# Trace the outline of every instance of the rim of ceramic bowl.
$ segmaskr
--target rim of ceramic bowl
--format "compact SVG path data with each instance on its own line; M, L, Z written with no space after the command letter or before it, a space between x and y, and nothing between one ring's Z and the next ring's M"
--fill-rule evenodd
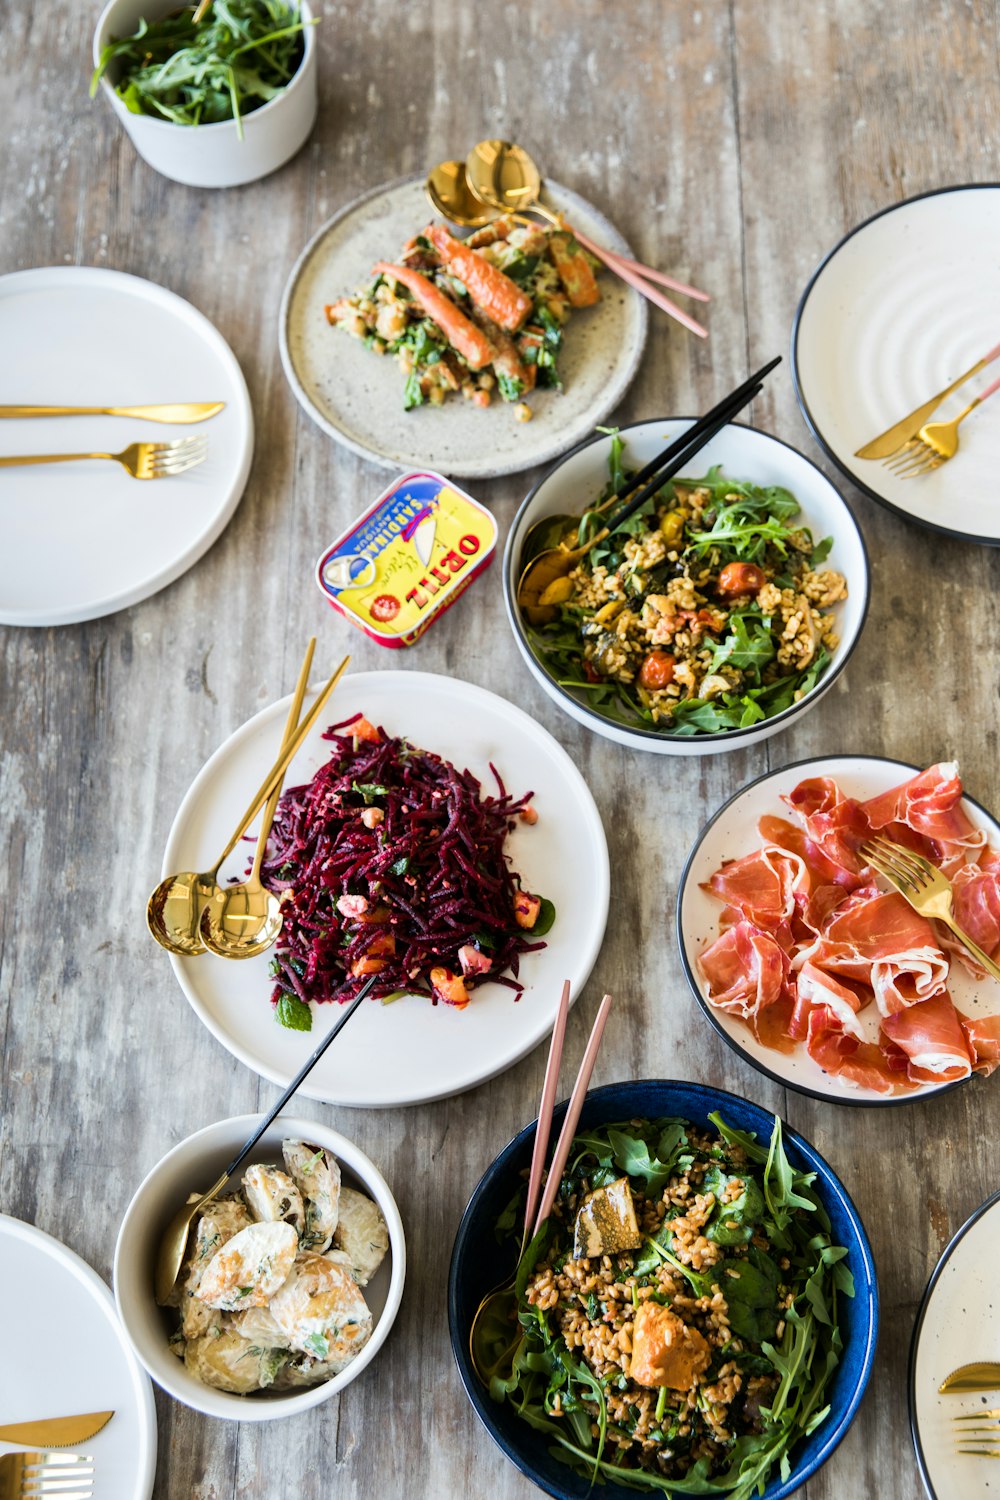
M939 1497L931 1479L919 1432L916 1407L916 1362L920 1337L933 1293L954 1252L967 1234L1000 1200L1000 1190L997 1190L973 1211L952 1237L942 1252L933 1270L923 1293L911 1337L908 1361L908 1412L911 1437L919 1471L929 1500L945 1500L945 1497Z
M785 1482L778 1475L769 1482L766 1500L786 1500L827 1462L853 1424L870 1379L877 1347L880 1319L880 1304L877 1271L870 1242L856 1205L837 1174L814 1146L783 1120L783 1141L820 1176L824 1207L831 1196L838 1200L851 1226L867 1285L864 1289L870 1310L858 1376L841 1417L802 1471L794 1470ZM491 1185L525 1150L537 1123L533 1120L517 1132L489 1166L472 1193L457 1230L448 1274L448 1321L452 1351L468 1399L490 1437L519 1471L555 1500L564 1500L565 1492L552 1487L494 1425L490 1415L500 1408L482 1387L473 1369L459 1309L458 1266L484 1196ZM751 1100L710 1085L679 1079L640 1079L609 1084L588 1091L584 1111L626 1091L680 1089L700 1095L707 1113L730 1105L756 1116L759 1130L771 1131L776 1114ZM564 1099L554 1107L553 1126L558 1126L569 1103Z
M214 1122L177 1143L147 1172L129 1201L117 1235L113 1261L113 1289L118 1314L132 1350L154 1383L182 1404L216 1419L262 1422L299 1414L340 1393L373 1362L389 1335L401 1306L406 1270L406 1238L402 1220L394 1195L382 1173L368 1155L352 1140L323 1122L280 1115L269 1127L310 1142L314 1137L342 1163L376 1201L386 1221L392 1265L385 1303L366 1345L341 1373L318 1385L252 1402L237 1394L201 1385L189 1391L162 1374L173 1366L154 1367L133 1331L128 1307L123 1306L121 1288L123 1242L141 1211L147 1212L144 1200L153 1183L173 1160L187 1153L200 1160L211 1154L229 1155L260 1123L260 1115L248 1114ZM173 1364L165 1330L162 1352Z
M843 1097L813 1089L773 1070L752 1056L726 1030L703 994L687 952L682 923L682 907L694 864L708 834L730 808L762 783L793 770L840 761L868 761L892 765L919 775L920 768L893 757L863 753L842 753L809 757L767 770L742 786L721 805L699 832L682 868L675 903L675 932L681 964L689 986L700 1008L715 1031L738 1056L758 1073L783 1087L818 1101L856 1108L888 1108L935 1099L967 1084L974 1075L944 1084L930 1092L915 1090L909 1093L870 1099ZM963 790L963 800L969 802L992 825L998 822L983 804Z
M298 65L289 81L274 98L242 116L244 127L251 120L264 117L282 104L295 91L306 73L306 66L314 54L316 22L309 0L299 0L300 19L310 22L302 32L303 52ZM119 116L165 132L197 132L197 137L203 138L206 133L235 131L236 121L232 119L191 126L145 114L134 114L128 110L104 73L100 81L101 91ZM122 0L108 0L98 20L94 33L92 49L94 67L98 67L105 43L102 39L110 13L117 8ZM164 4L164 13L170 9L169 4Z
M808 429L825 454L843 476L863 494L904 521L947 536L982 546L1000 547L1000 538L988 538L937 524L916 515L884 497L846 466L829 445L810 408L800 382L798 352L801 322L809 299L825 269L851 239L878 219L924 199L971 190L1000 190L1000 181L951 184L916 194L885 206L854 226L836 242L816 266L801 295L793 320L790 341L790 361L793 386L799 407Z
M856 631L841 655L804 697L772 717L743 728L686 736L616 723L580 701L554 681L548 669L540 662L532 649L516 602L514 572L514 547L522 520L538 493L566 463L588 447L607 441L607 435L600 432L582 441L562 456L531 488L518 509L511 526L504 551L502 581L507 617L522 653L535 664L558 701L574 705L570 715L589 726L610 727L632 740L632 749L659 744L682 744L694 748L702 745L739 746L750 736L771 735L786 723L796 718L827 692L846 667L860 640L866 623L871 597L871 567L867 546L859 523L837 488L813 460L785 440L742 422L729 422L717 436L721 436L730 428L740 429L790 451L811 468L840 503L845 517L853 528L861 552L864 580L864 596ZM622 436L644 427L660 427L668 423L698 421L689 415L637 420L618 428Z

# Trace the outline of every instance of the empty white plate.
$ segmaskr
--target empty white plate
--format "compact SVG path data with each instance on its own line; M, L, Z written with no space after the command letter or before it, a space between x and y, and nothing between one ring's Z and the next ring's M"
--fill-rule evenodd
M824 1072L800 1043L788 1054L763 1046L743 1022L709 1003L696 961L699 954L719 935L723 903L701 887L724 862L748 854L762 846L757 823L766 813L796 821L781 799L807 778L831 776L845 794L864 801L916 775L918 768L879 757L843 755L798 762L756 779L723 805L702 831L681 875L677 905L678 940L682 963L691 989L708 1020L728 1043L765 1076L813 1097L852 1105L899 1106L959 1086L954 1083L924 1085L893 1095L883 1095ZM976 981L959 963L952 962L948 989L959 1010L973 1017L1000 1012L1000 985L988 977ZM977 802L965 795L962 805L974 823L986 829L990 843L1000 848L1000 826ZM861 1023L871 1027L870 1041L877 1040L877 1017L874 1004L861 1014Z
M206 461L178 477L136 481L117 462L89 461L0 469L0 510L3 516L4 567L0 576L0 624L53 627L102 617L144 599L182 575L218 538L239 503L249 473L253 446L253 420L246 384L234 355L212 323L181 297L148 281L116 271L87 267L47 267L0 276L0 404L115 406L196 401L225 401L225 410L209 420L184 426L101 415L0 420L0 455L120 451L136 441L169 441L197 434L208 440Z
M934 529L975 542L1000 545L1000 505L996 497L996 477L1000 464L1000 393L971 414L960 430L958 454L933 473L904 481L879 462L856 458L854 452L948 384L1000 342L1000 186L970 185L946 189L894 205L854 229L825 257L802 295L792 332L792 365L797 394L806 421L832 461L868 495L901 515ZM999 360L946 400L930 420L950 420L1000 372Z
M1000 1292L996 1273L1000 1252L1000 1196L998 1192L981 1205L952 1239L931 1276L914 1328L909 1368L909 1405L911 1432L920 1471L929 1500L993 1500L997 1493L997 1469L994 1460L959 1454L953 1417L1000 1408L1000 1385L994 1391L939 1394L938 1386L950 1373L963 1364L1000 1359ZM1000 1424L994 1430L1000 1438Z
M405 997L387 1005L366 1001L302 1086L301 1094L332 1103L376 1108L423 1102L455 1094L497 1075L526 1055L552 1028L563 979L570 979L574 1000L587 981L603 940L609 905L609 860L604 831L592 795L567 754L543 728L506 700L462 680L412 671L382 671L347 675L288 770L287 788L309 781L330 756L321 731L360 712L377 725L474 773L487 795L496 790L489 764L493 763L513 797L532 791L537 825L518 824L505 845L526 889L549 897L558 913L543 950L522 956L519 977L526 987L518 1000L508 987L491 983L476 989L469 1005L461 1012L423 997ZM210 954L170 960L178 980L199 1017L229 1051L262 1076L287 1085L341 1009L333 1004L314 1006L314 1035L284 1029L273 1017L268 952L254 958L233 962ZM180 807L168 840L162 873L204 868L219 854L249 797L278 753L290 698L262 711L232 735L201 770ZM234 854L222 877L246 870L248 844Z
M9 1290L4 1307L3 1358L0 1362L0 1410L4 1424L113 1409L114 1417L97 1435L71 1448L94 1459L94 1495L100 1500L145 1500L152 1492L157 1444L155 1413L150 1382L133 1353L119 1321L110 1290L92 1268L67 1247L30 1224L0 1214L0 1284ZM32 1445L0 1445L5 1452Z

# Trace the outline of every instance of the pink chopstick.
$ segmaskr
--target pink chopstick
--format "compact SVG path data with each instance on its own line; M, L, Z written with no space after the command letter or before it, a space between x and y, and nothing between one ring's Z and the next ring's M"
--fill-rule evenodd
M570 226L565 225L583 247L588 250L624 281L690 331L703 338L708 336L708 330L700 323L651 285L648 277L681 292L705 301L709 300L707 295L628 258L606 250Z
M980 404L1000 388L1000 376L979 393L976 399L976 404Z
M571 1144L575 1134L612 1002L612 997L606 994L602 1000L578 1074L569 1103L560 1136L549 1169L545 1189L532 1232L532 1239L549 1215L559 1187Z
M570 996L570 981L564 981L552 1034L548 1059L539 1108L525 1210L525 1231L530 1224L538 1204L549 1138L565 1035Z

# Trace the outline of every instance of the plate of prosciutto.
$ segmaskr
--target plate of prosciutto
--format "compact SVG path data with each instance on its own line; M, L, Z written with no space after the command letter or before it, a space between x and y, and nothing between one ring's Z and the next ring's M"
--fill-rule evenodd
M768 1077L814 1097L865 1105L898 1104L952 1087L1000 1064L1000 984L986 975L945 928L924 919L866 863L859 849L876 832L927 856L953 881L956 920L991 956L1000 951L1000 824L965 792L954 762L923 769L877 757L837 756L794 764L753 781L722 807L700 835L681 877L677 908L680 953L690 985L708 1018L725 1040Z

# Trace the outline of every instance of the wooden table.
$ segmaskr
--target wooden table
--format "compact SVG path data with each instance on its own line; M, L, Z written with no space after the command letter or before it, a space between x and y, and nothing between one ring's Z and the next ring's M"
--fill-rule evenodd
M157 177L136 155L107 108L86 97L94 3L2 6L0 77L8 103L0 175L0 271L71 262L113 267L154 279L193 301L230 340L250 384L257 425L257 456L244 500L224 536L186 577L137 607L81 627L3 632L2 1072L0 1076L0 1206L63 1239L109 1279L117 1223L137 1182L170 1145L215 1117L263 1108L277 1096L206 1034L144 930L143 909L176 807L202 761L247 717L291 688L306 636L318 633L320 665L350 646L358 669L400 665L462 676L523 703L569 750L595 792L612 850L613 897L606 944L570 1028L569 1055L577 1055L602 989L621 998L594 1081L653 1075L693 1078L744 1093L782 1114L816 1144L851 1188L871 1235L881 1275L883 1323L877 1366L858 1422L807 1494L909 1500L922 1493L907 1431L905 1368L916 1303L945 1240L997 1183L998 1086L982 1083L887 1114L821 1104L771 1085L726 1049L695 1009L679 968L671 916L679 868L699 827L724 798L765 769L823 752L874 752L922 763L957 756L970 792L997 807L997 641L1000 554L910 528L844 486L872 551L874 599L863 641L844 678L803 723L748 752L676 761L627 752L574 726L534 685L510 641L496 569L400 663L335 619L310 577L320 549L383 483L382 472L342 451L297 411L277 361L276 316L284 280L303 243L331 213L372 185L427 166L485 135L511 134L614 219L642 257L713 290L710 343L699 343L655 312L648 352L621 418L700 410L770 354L786 350L796 300L814 264L850 225L903 196L959 180L1000 180L997 20L990 0L951 6L847 0L762 5L751 0L514 3L485 7L449 0L321 4L321 121L300 157L270 180L227 193L189 190ZM456 1497L487 1492L504 1500L536 1493L487 1440L464 1397L450 1354L444 1306L448 1250L465 1200L496 1151L534 1113L544 1048L492 1083L454 1100L402 1112L337 1112L305 1101L299 1111L336 1122L384 1167L405 1218L411 1258L404 1309L382 1357L343 1397L291 1422L239 1426L205 1420L159 1395L158 1497ZM753 420L819 458L797 410L786 364L771 381ZM506 530L531 474L476 487Z

